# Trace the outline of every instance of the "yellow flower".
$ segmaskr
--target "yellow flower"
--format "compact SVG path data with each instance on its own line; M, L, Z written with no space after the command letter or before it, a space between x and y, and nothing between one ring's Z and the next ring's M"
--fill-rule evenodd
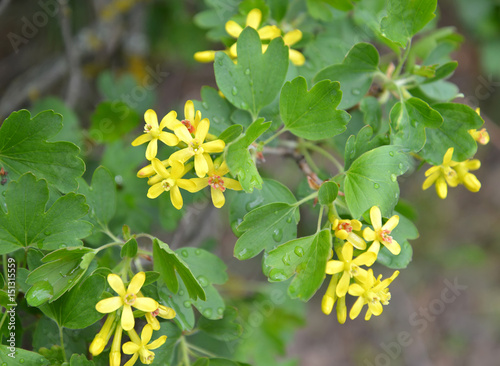
M116 317L116 313L112 313L108 315L108 316L103 326L99 332L95 337L92 342L89 348L89 352L94 356L99 355L104 349L109 340L114 329L116 325L115 322Z
M187 190L190 192L196 192L196 185L191 181L187 179L182 179L186 172L184 165L178 161L174 160L171 163L171 168L169 172L157 158L152 160L152 165L158 176L149 179L148 183L154 184L148 190L147 198L154 199L164 192L170 192L170 198L173 205L176 209L181 209L183 205L183 201L180 188ZM156 309L150 310L151 311L157 310Z
M160 324L157 318L156 320L157 315L158 316L164 319L173 319L176 315L176 313L174 309L161 305L159 305L158 309L152 312L146 313L145 316L148 323L152 326L153 330L159 330L160 328Z
M290 47L298 42L302 39L302 32L296 28L295 30L288 32L283 36L284 44L289 47L289 58L295 66L302 66L305 62L305 58L303 54L299 51ZM268 46L266 43L262 47L262 51L263 53L267 50Z
M380 249L381 242L392 254L397 255L400 253L401 249L399 243L390 236L391 232L399 224L399 216L396 215L392 216L382 227L382 219L381 212L378 206L373 206L370 211L370 218L374 230L367 228L363 231L363 236L365 240L373 242L368 251L373 252L377 255Z
M366 242L359 236L352 231L360 231L362 226L361 222L357 220L347 220L349 219L341 220L337 219L339 218L334 218L332 222L332 228L335 232L335 236L340 239L346 240L358 249L362 250L366 249Z
M431 185L435 183L436 187L436 191L438 195L441 199L445 199L447 195L447 184L451 187L456 187L459 183L456 171L452 169L458 162L452 161L452 157L454 148L450 147L445 154L443 158L443 162L441 165L432 167L425 172L425 176L428 178L424 182L422 188L424 190L428 189Z
M262 13L260 9L256 8L250 11L247 16L245 26L255 29L258 33L261 40L270 40L277 37L281 36L281 30L277 27L273 25L270 25L259 28L262 20ZM231 20L226 23L225 28L227 33L233 38L238 39L244 28L239 25L239 24L232 20Z
M179 140L174 134L162 131L166 127L168 123L176 119L176 112L172 111L164 117L159 126L156 112L150 109L145 112L144 118L146 123L144 130L144 134L135 139L132 143L133 146L137 146L149 142L146 152L146 157L149 161L156 157L157 151L157 144L159 140L169 146L174 146L178 144Z
M123 366L133 366L139 357L143 364L151 364L154 360L155 354L151 350L155 349L159 347L165 343L167 336L163 335L154 341L149 344L148 343L151 339L153 331L153 327L149 324L144 326L140 339L135 330L128 331L129 336L131 341L125 343L122 348L125 354L133 354L132 358Z
M146 178L155 175L156 173L154 169L152 164L149 164L138 171L137 176L139 178ZM166 159L159 162L166 168L168 168L170 165L168 159Z
M475 175L469 172L469 170L475 170L479 169L481 164L478 159L473 159L458 163L453 167L457 173L459 184L463 184L469 191L473 192L477 192L481 189L481 184Z
M391 277L381 281L382 274L377 279L373 276L373 272L370 268L368 271L368 275L363 282L357 281L349 287L349 294L353 296L358 296L358 298L352 307L349 315L351 319L355 319L359 314L365 304L368 304L368 309L365 316L365 320L369 320L372 315L379 316L383 311L383 305L388 305L391 297L388 288L387 288L394 279L399 275L399 271L395 271Z
M479 131L476 130L478 129L474 129L468 130L469 134L474 138L474 140L483 145L487 145L490 140L490 137L486 129L484 128ZM476 112L479 116L480 114L480 109L476 107Z
M241 190L242 188L240 183L235 179L224 177L229 171L225 161L218 167L215 167L211 158L207 155L208 172L208 176L204 178L195 178L191 179L196 185L198 191L210 185L211 189L211 195L214 206L220 208L225 204L225 198L223 192L228 188L234 190Z
M340 260L331 260L327 262L326 271L327 274L334 274L343 273L338 283L336 290L336 294L339 298L345 296L348 291L351 278L356 277L366 277L367 271L361 268L362 265L371 266L375 261L378 256L374 253L369 251L361 254L353 260L353 247L349 242L345 242L341 250L335 250Z
M110 352L109 357L110 366L120 366L121 364L121 346L122 332L122 328L120 324L118 324L116 329L115 332Z
M135 323L132 307L136 308L143 311L148 312L155 311L158 307L158 303L153 299L145 297L138 297L137 295L144 283L145 279L145 272L138 272L131 280L129 285L126 290L122 280L117 274L109 274L107 280L110 286L119 296L112 297L99 301L96 305L96 310L101 313L110 313L122 308L121 325L124 330L129 330L133 328Z
M170 156L169 161L170 165L173 166L173 161L177 161L183 164L192 157L194 156L194 163L195 171L198 177L203 178L208 172L208 167L207 158L209 153L219 153L223 151L225 146L224 141L220 139L208 142L204 142L209 130L210 124L209 120L205 118L206 119L201 120L196 128L194 138L185 125L177 124L173 130L180 140L189 145L185 148L177 151Z
M325 294L322 300L322 311L327 315L329 315L333 309L334 304L338 299L336 313L337 311L337 318L340 324L344 324L346 320L347 314L347 310L345 300L345 296L338 297L336 293L337 285L341 275L340 273L339 273L332 276L329 285Z

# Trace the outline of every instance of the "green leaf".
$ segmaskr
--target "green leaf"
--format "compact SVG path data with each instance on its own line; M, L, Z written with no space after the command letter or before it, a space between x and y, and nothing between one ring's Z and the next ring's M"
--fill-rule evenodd
M331 241L331 230L322 230L311 236L299 238L285 243L270 252L265 260L265 264L270 267L269 278L270 281L283 281L295 275L288 289L289 294L293 298L299 298L307 302L320 287L324 280L327 260L332 246Z
M41 355L37 353L18 348L11 349L5 345L0 345L0 361L2 365L15 366L25 366L29 365L36 366L49 366L50 364L49 360L48 360Z
M326 79L340 82L340 87L342 91L342 100L338 107L341 109L346 109L351 107L358 103L366 94L371 86L374 74L378 70L379 56L378 52L373 45L366 43L358 43L352 47L342 63L329 66L319 72L314 78L315 82Z
M280 98L280 114L287 130L300 137L311 140L318 140L332 137L343 132L350 118L349 114L345 111L336 109L342 98L342 94L339 83L326 80L321 81L316 84L308 92L306 80L302 77L298 77L283 86Z
M420 154L423 158L434 165L438 165L442 164L444 156L449 147L454 147L453 160L458 161L463 161L472 157L476 153L477 147L477 143L467 131L471 129L478 129L483 125L484 121L473 109L466 105L454 103L433 104L433 108L440 113L444 120L442 124L439 128L427 130L427 141Z
M383 216L387 217L391 214L399 198L399 186L397 180L397 176L401 175L408 170L410 163L409 156L401 151L400 148L391 145L379 147L365 153L355 160L345 174L344 188L346 201L353 218L357 218L373 206L379 206Z
M90 187L83 179L80 180L79 193L85 195L87 203L90 207L88 218L94 225L97 225L101 228L105 228L114 215L116 210L116 186L114 178L110 171L106 167L100 166L94 171Z
M375 133L385 132L385 128L382 130L382 111L381 106L379 102L374 96L369 96L362 99L360 103L360 109L363 114L364 123L371 126Z
M319 190L318 193L318 200L320 204L324 205L328 205L332 203L336 198L338 194L338 185L334 182L330 181L326 181L321 185Z
M140 116L131 108L126 103L119 101L106 101L99 104L91 117L91 125L89 133L93 140L100 142L109 142L118 140L124 135L134 129L140 123Z
M239 181L246 192L252 192L255 186L256 187L261 190L263 181L255 165L255 163L249 150L249 146L270 127L271 122L264 122L263 117L253 122L247 129L245 134L241 136L227 146L225 154L226 162L232 174L236 176L237 174Z
M240 125L231 125L219 135L219 139L223 140L226 144L226 145L233 141L241 135L243 131L243 127Z
M27 284L34 285L40 282L48 282L52 288L52 296L49 298L51 303L75 286L85 273L89 265L89 259L95 255L95 251L89 248L74 247L72 248L62 249L54 251L43 258L43 262L49 262L42 265L31 272L26 280ZM27 300L30 304L30 297L28 296ZM49 291L46 287L45 291Z
M450 61L442 65L437 68L433 77L429 78L422 83L426 84L430 83L446 78L452 74L458 66L458 62L454 61Z
M9 179L16 180L28 171L32 172L38 179L45 178L48 183L64 193L74 191L78 187L77 178L81 176L85 169L84 163L78 156L80 148L69 142L46 142L62 129L62 116L51 111L41 112L32 118L27 109L12 113L0 126L0 164L9 174ZM5 190L4 186L0 186L0 191Z
M414 224L407 218L397 212L395 212L399 217L399 222L395 229L391 232L391 236L401 245L401 252L397 255L390 253L388 249L384 246L380 251L377 258L377 261L389 268L398 269L406 268L411 261L413 252L411 246L408 241L410 239L415 239L419 237L418 231Z
M373 130L371 126L365 126L358 132L357 136L351 135L347 141L345 147L344 160L345 158L345 169L349 169L353 161L366 152L374 149L374 148L389 144L389 139L385 136L381 135L377 135L373 137Z
M422 100L418 98L413 97L396 103L391 110L390 117L392 127L395 132L393 136L393 144L402 146L408 149L412 152L417 152L422 149L426 141L426 128L437 128L442 124L443 119L439 113Z
M162 279L173 293L177 293L179 287L179 283L175 273L177 272L186 286L189 297L195 300L198 298L206 300L205 292L189 267L180 257L177 253L170 249L168 245L155 238L153 242L154 270L160 273Z
M9 183L5 197L7 212L0 209L0 240L3 244L0 250L1 255L23 247L36 246L41 249L48 250L53 250L63 246L68 247L83 245L80 239L90 235L92 226L89 222L78 220L87 213L88 207L85 203L85 196L73 193L69 193L55 201L53 205L46 211L46 206L49 199L49 191L46 180L37 180L31 173L27 173L15 181Z
M70 360L70 366L93 366L95 365L93 361L89 361L84 355L81 355L73 354Z
M100 275L91 275L78 285L73 288L56 301L44 305L40 307L44 314L56 321L59 326L63 326L70 329L83 329L95 323L104 316L95 309L95 305L101 298L101 296L107 286L105 278Z
M210 122L210 133L218 136L232 125L230 117L234 109L232 105L226 99L221 97L216 89L208 86L203 86L201 89L201 95L202 101L193 100L195 110L199 110L202 114L202 118L208 118Z
M126 257L133 258L137 255L138 245L138 244L135 238L131 238L127 243L125 243L121 249L120 255L122 259L123 258Z
M145 273L146 277L143 286L146 286L155 282L160 278L160 273L153 271L146 271Z
M298 215L298 209L297 205L280 202L268 204L257 208L249 212L244 218L243 222L239 225L237 229L244 232L242 236L237 240L234 250L234 256L241 260L249 259L257 255L263 250L269 251L278 245L295 238L297 234L296 227L299 220Z
M430 21L435 17L435 12L437 5L437 0L389 0L387 4L387 16L382 19L381 24L381 30L385 37L397 43L400 47L405 48L409 40L418 32Z
M52 286L49 282L44 280L45 281L38 281L30 288L26 294L26 298L29 305L33 307L37 307L43 304L51 299L54 295L54 290Z
M265 53L262 55L262 45L257 31L247 26L238 38L237 47L238 61L236 66L229 56L222 52L218 52L215 57L214 68L217 85L226 98L236 107L248 111L256 118L261 108L271 103L278 94L285 80L288 68L288 47L284 45L282 37L277 37L271 41Z
M242 325L234 321L237 319L238 315L237 309L233 307L228 307L224 312L223 318L219 320L211 320L203 317L199 319L198 324L199 329L205 332L210 336L214 338L222 341L227 342L238 339L241 335L243 331Z
M275 180L269 179L263 179L263 188L260 190L255 190L251 193L241 192L233 192L234 197L231 202L229 215L230 217L231 227L236 236L240 237L243 233L238 231L237 228L243 220L243 218L247 213L256 208L272 202L283 202L292 204L296 202L295 197L289 189L281 183Z

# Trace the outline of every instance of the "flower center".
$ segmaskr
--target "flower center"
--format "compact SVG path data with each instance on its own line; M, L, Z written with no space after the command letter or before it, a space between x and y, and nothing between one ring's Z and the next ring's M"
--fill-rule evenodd
M172 179L168 178L170 179L164 179L162 182L162 186L165 191L169 191L175 184L175 183Z
M181 123L188 129L189 133L193 133L195 132L195 128L194 127L189 120L182 120Z
M381 239L385 242L390 243L392 243L393 238L389 234L392 232L388 230L382 230L380 234Z
M149 134L153 137L157 139L160 133L160 132L158 128L154 128L149 124L145 124L144 131L144 132Z
M145 124L144 131L146 133L147 133L151 132L152 128L153 127L149 124Z
M203 147L200 145L202 145L197 139L193 139L189 144L190 147L194 154L202 154L204 151Z
M350 270L349 273L351 278L357 275L358 274L359 266L355 264L352 263L350 266Z
M217 175L213 175L208 178L208 184L215 189L217 189L223 192L226 190L223 179L219 176Z
M152 351L148 350L144 345L140 348L139 352L141 361L143 364L150 364L153 362L155 355Z
M129 293L125 295L124 300L125 304L129 305L133 305L134 304L137 297L136 295L132 293Z
M154 317L158 316L159 312L160 312L159 308L155 310L156 311L151 312L151 315Z
M347 232L352 232L353 229L350 223L346 222L342 223L341 222L338 226L338 230L345 230Z

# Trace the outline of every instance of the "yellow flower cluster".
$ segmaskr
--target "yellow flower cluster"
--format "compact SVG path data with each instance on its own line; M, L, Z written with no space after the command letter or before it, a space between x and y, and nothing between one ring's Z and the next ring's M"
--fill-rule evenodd
M133 366L139 357L143 364L152 364L155 354L151 350L158 348L164 343L167 337L163 336L150 343L153 330L160 330L160 324L157 318L172 319L177 315L174 310L160 304L154 299L142 296L140 291L145 281L146 277L144 272L138 272L131 280L127 288L120 277L114 273L107 276L108 285L119 295L99 301L96 305L96 310L101 313L109 314L103 326L90 345L89 350L92 355L96 356L102 353L113 333L114 335L109 356L110 366L121 366L121 348L125 354L134 355L124 366ZM132 307L144 312L145 317L148 324L143 328L140 339L134 329L135 319ZM131 341L121 345L122 330L126 331Z
M362 231L362 223L357 220L341 219L332 215L330 219L335 236L344 242L339 246L335 246L335 252L338 258L327 261L326 274L332 275L328 288L322 300L322 311L327 315L331 313L336 302L337 306L336 310L339 323L345 323L347 316L346 298L347 294L358 298L349 313L350 319L355 319L360 313L364 305L369 305L364 320L369 320L372 315L378 316L383 312L383 305L389 304L390 296L388 285L398 276L399 272L395 271L390 278L382 280L380 275L375 279L372 269L366 270L360 266L370 267L376 261L381 245L385 246L392 254L396 255L400 253L402 247L390 236L391 232L399 223L398 215L392 216L383 226L380 209L375 205L370 211L371 224L373 228L367 227ZM354 258L354 248L365 251ZM365 240L372 243L368 249Z
M181 209L183 205L183 200L180 189L193 193L210 185L212 199L214 206L220 208L225 204L224 192L227 188L235 190L242 190L241 185L238 181L224 176L230 171L220 155L214 162L210 154L223 153L225 146L224 141L217 138L209 133L210 122L207 118L201 119L201 111L195 111L193 102L189 100L185 103L184 120L178 121L176 112L172 111L165 116L159 124L156 113L151 109L145 112L145 125L144 134L135 139L132 143L134 147L147 142L146 158L152 162L138 172L137 177L148 178L149 189L147 196L153 200L165 192L169 192L172 204L177 209ZM161 161L157 158L158 146L158 140L169 146L175 146L180 149L171 154L169 158ZM193 168L198 178L188 179L184 178ZM173 132L162 131L166 128Z
M282 36L282 31L275 25L268 25L260 27L262 22L262 13L260 9L254 8L248 14L246 20L245 27L251 27L257 31L262 42L262 52L266 51L268 46L268 42L273 39ZM284 42L289 48L289 58L291 62L297 66L302 66L305 62L305 58L303 54L297 50L290 48L302 39L302 32L297 29L284 33L283 38ZM233 38L238 39L244 28L231 19L225 25L226 32ZM209 50L195 53L194 58L197 62L213 62L217 51ZM225 53L235 60L237 59L237 41L230 48L223 51Z

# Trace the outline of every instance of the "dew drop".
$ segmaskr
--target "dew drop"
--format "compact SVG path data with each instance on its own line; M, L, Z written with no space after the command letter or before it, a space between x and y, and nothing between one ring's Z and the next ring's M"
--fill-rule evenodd
M292 216L291 216L287 218L286 221L287 223L291 223L292 221Z
M201 249L196 249L195 252L196 255L200 255L201 253Z
M24 359L20 359L19 362L20 364L21 362L21 364L25 362L25 360Z
M399 193L395 193L395 198L398 199L399 197Z
M304 254L303 248L299 246L295 247L294 251L297 256L302 257Z
M247 68L244 73L246 74L244 75L250 75L250 70L251 69Z
M395 174L391 174L391 176L390 177L392 182L396 182L397 180L397 176Z
M202 287L206 287L208 285L208 281L207 278L201 275L197 278L199 282Z
M47 231L44 232L44 235L48 236L51 235L51 232L47 230Z
M6 196L6 191L3 191L2 194L4 196Z
M185 308L189 308L191 306L191 302L189 301L184 301L183 305Z
M361 94L361 91L358 89L356 88L351 90L352 94L357 96Z
M224 312L224 308L220 307L217 309L217 313L220 315L222 315Z
M180 290L179 293L180 296L183 296L185 294L184 290Z
M404 168L404 167L402 163L399 164L399 168L402 172Z
M70 284L74 281L71 279L67 281L69 282L68 283Z
M209 108L208 104L205 102L203 102L202 105L204 109L208 110Z
M275 229L272 235L273 239L277 242L281 241L281 240L283 236L283 231L280 229Z
M394 157L394 151L390 151L389 154L391 157Z
M281 281L286 280L286 277L283 270L276 268L275 268L271 270L269 274L270 279L274 281Z
M253 84L253 80L250 80L249 83L250 86L253 86L254 82Z
M248 109L248 104L246 102L242 102L241 104L241 108L244 109Z
M377 189L381 186L377 183L374 183L374 188Z
M214 117L212 118L213 122L217 123L221 122L220 121L218 117Z
M232 91L232 95L237 95L238 93L238 89L234 86L233 85Z
M182 250L181 253L182 256L184 257L188 257L188 251L186 250Z
M64 244L60 244L59 247L59 248L63 249L61 248L66 248L67 246L67 245L63 243Z
M285 265L290 265L290 257L288 253L286 254L282 257L282 260Z
M208 309L203 310L203 314L205 317L209 317L212 316L213 310L210 308L206 308Z
M8 366L6 362L4 362L3 361L2 366Z

